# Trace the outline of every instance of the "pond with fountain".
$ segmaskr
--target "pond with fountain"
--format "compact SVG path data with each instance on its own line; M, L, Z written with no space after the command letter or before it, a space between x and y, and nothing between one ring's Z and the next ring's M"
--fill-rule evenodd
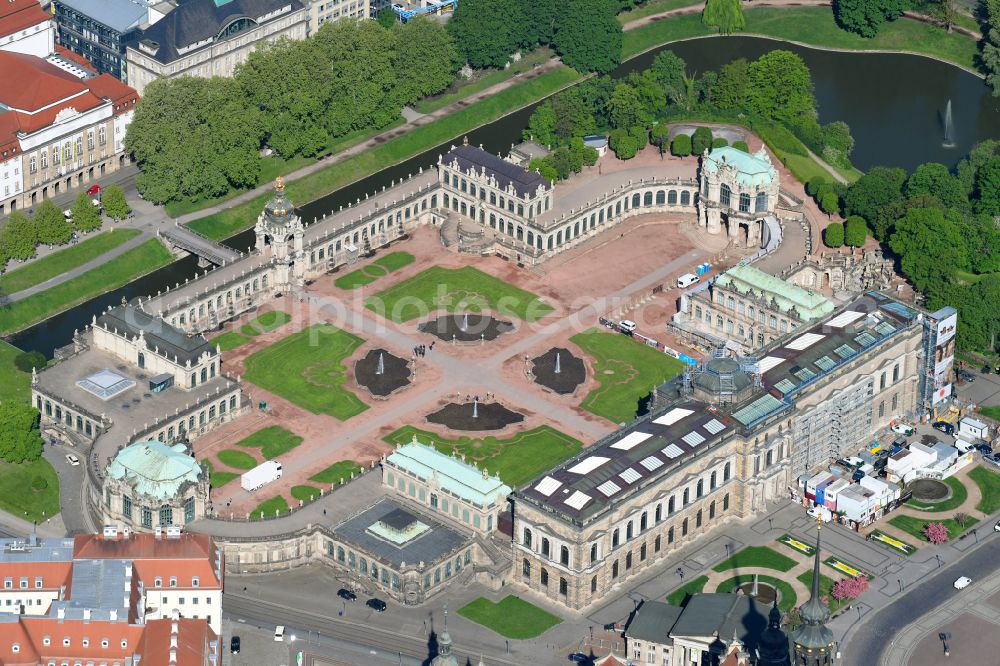
M557 393L565 395L573 393L586 379L586 372L585 365L582 359L573 355L567 348L552 348L543 354L531 360L531 371L536 383Z
M512 322L499 320L488 314L470 313L466 312L439 316L435 319L424 322L418 325L418 330L436 337L445 342L474 342L493 341L501 335L515 330Z
M410 384L412 373L408 362L404 359L394 355L384 349L379 348L370 350L365 356L357 361L355 365L355 376L358 384L364 387L375 397L386 397Z
M427 422L443 425L453 430L477 431L500 430L512 424L519 423L524 420L524 415L514 411L497 402L480 402L477 397L471 401L460 403L449 403L441 409L426 416Z

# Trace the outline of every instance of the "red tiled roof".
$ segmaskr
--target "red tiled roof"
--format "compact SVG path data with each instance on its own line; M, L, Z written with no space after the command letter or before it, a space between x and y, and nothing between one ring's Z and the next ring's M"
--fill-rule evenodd
M124 559L133 561L138 576L143 582L147 589L154 588L155 577L160 577L164 588L168 587L170 577L176 577L178 586L182 588L191 587L191 579L198 576L200 588L220 588L222 584L216 574L217 554L210 537L204 534L184 533L177 537L157 537L152 534L132 534L129 538L108 539L99 534L79 535L75 537L74 550L74 559Z
M37 664L50 659L122 660L136 652L143 634L143 626L128 624L124 622L85 622L81 620L66 620L60 621L56 618L36 616L22 616L19 621L4 623L2 636L0 640L0 663L5 666ZM44 645L45 636L50 637L50 645ZM12 652L15 642L19 648L19 653ZM102 647L103 639L108 639L108 647ZM84 638L88 639L88 647L83 646ZM68 637L69 645L64 647L64 640ZM126 648L121 647L122 640L126 640Z
M34 111L65 99L73 97L87 91L87 85L75 76L38 57L24 54L0 51L0 101L10 107L26 111Z
M52 20L51 16L44 11L36 0L8 0L0 3L0 37L8 36L34 25Z
M64 585L69 586L72 564L68 561L58 561L52 562L46 561L44 562L0 562L0 578L11 577L14 582L14 587L18 588L18 580L23 577L28 579L30 590L36 590L35 579L41 576L43 588L47 590L58 589Z
M176 620L167 619L150 620L146 625L138 652L142 658L140 663L144 666L167 666L172 663L178 666L202 666L211 662L206 658L212 653L210 643L217 640L217 636L204 619L181 618ZM177 628L176 662L170 662L171 637L175 621Z
M93 64L84 57L68 49L61 45L57 44L55 46L55 52L63 59L71 61L89 71L96 74L96 71Z
M113 109L115 115L120 115L133 109L138 99L137 91L109 74L105 73L91 79L86 82L92 93L102 98L109 99L114 105Z

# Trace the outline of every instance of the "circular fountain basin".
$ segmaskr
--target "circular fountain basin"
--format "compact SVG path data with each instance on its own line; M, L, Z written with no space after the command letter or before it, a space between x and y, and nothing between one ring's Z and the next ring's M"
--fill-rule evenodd
M425 416L429 422L442 425L454 430L477 431L500 430L511 424L522 422L524 418L523 414L511 410L497 402L483 403L463 402L465 403L449 403L441 409Z
M511 322L499 320L490 315L485 315L474 313L460 313L440 316L436 318L420 324L417 330L433 335L443 341L472 342L484 340L491 341L503 334L516 330Z

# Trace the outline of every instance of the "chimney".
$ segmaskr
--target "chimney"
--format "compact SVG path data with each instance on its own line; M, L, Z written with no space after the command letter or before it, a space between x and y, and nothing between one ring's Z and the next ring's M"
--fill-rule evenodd
M111 609L110 612L109 616L109 620L112 624L113 623L117 622L118 618L118 614L117 609Z
M61 607L57 609L57 618L60 622L64 620L65 618L65 608Z
M91 618L91 609L87 608L83 609L83 622L86 624L90 622Z

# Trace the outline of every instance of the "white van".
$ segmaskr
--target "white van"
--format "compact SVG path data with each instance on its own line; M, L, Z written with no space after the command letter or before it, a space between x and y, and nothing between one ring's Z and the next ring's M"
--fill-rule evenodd
M700 282L700 277L694 274L688 273L677 278L677 288L685 288L690 286L696 283Z
M630 335L636 330L637 324L633 321L625 319L627 320L622 320L618 323L618 327L624 332Z

